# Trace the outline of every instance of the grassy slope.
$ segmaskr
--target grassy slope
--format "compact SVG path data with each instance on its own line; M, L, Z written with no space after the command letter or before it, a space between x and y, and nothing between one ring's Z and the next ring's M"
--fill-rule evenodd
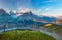
M47 29L54 31L61 30L62 28L62 26L54 24L52 26L48 26L45 28L49 28Z
M15 31L4 32L3 34L0 34L0 40L56 40L52 37L47 35L40 32L35 31L31 31L25 30L23 31L17 30L17 33L15 35Z
M62 26L61 25L53 24L51 26L47 26L45 27L49 30L47 31L54 32L60 36L62 37ZM45 23L45 25L46 25L46 24Z

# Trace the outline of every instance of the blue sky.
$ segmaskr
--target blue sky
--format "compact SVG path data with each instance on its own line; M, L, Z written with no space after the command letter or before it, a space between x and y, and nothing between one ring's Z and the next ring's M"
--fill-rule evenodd
M13 10L22 10L20 9L24 10L28 10L28 9L32 10L32 12L38 15L42 15L53 16L61 16L62 14L62 0L0 0L0 8L8 9Z

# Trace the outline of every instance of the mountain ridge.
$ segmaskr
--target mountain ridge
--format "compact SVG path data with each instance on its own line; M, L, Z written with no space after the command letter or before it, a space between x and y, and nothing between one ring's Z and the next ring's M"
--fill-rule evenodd
M24 13L22 12L22 15L20 15L21 13L20 14L19 12L19 16L17 16L18 13L13 14L15 13L11 11L10 10L10 14L6 13L5 10L1 9L0 8L0 13L3 12L4 12L4 16L6 14L11 15L9 16L15 19L22 20L22 19L25 20L31 20L39 22L39 21L42 22L43 21L44 23L44 21L49 23L50 22L57 20L57 18L55 17L44 16L40 16L36 15L35 14L31 12L31 10L28 11ZM2 15L3 15L3 14L2 13Z

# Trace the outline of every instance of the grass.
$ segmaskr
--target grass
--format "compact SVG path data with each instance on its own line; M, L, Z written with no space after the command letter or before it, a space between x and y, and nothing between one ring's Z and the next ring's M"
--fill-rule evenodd
M0 33L0 40L56 40L56 39L48 35L44 34L40 32L35 31L23 30L17 30L15 31L14 29L13 31L5 32L4 31L1 35Z
M46 28L47 28L49 32L54 32L61 37L62 37L62 25L53 24L50 26L46 26Z
M50 26L45 27L49 29L49 30L56 31L62 29L62 26L54 24L53 24Z

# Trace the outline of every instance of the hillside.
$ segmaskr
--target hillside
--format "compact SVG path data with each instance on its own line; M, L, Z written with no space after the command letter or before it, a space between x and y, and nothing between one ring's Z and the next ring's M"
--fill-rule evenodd
M16 32L15 34L16 31L12 30L14 31L4 32L1 34L0 35L0 40L55 40L54 38L48 35L44 34L40 32L29 30L31 31L27 30L17 30L17 34ZM3 38L4 38L5 39L3 39Z

